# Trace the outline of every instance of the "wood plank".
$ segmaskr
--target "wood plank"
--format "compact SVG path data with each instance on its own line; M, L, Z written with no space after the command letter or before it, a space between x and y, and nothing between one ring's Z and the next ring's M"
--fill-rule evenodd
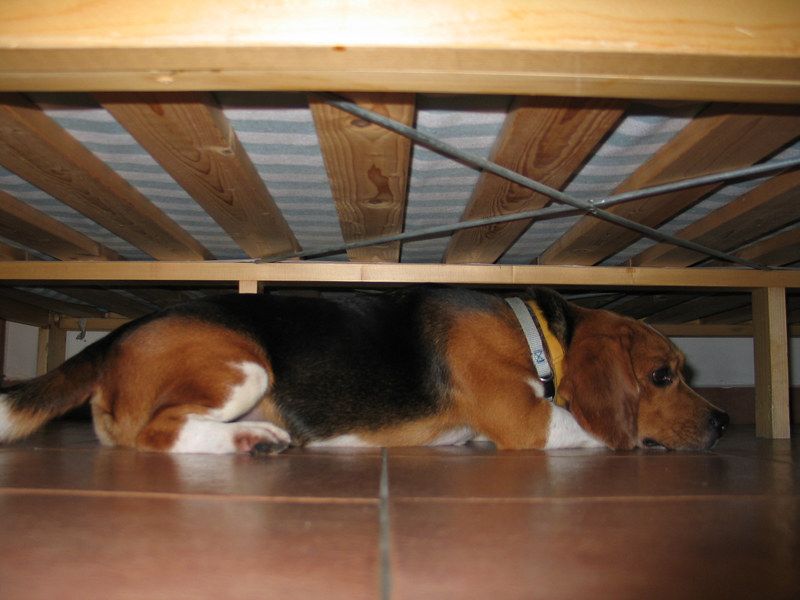
M307 284L383 286L416 283L513 286L537 285L589 287L593 289L608 288L675 288L747 290L760 287L800 288L800 271L792 270L780 271L698 268L567 267L563 266L403 264L338 263L317 261L276 263L235 263L204 261L128 261L119 263L75 261L54 263L42 261L20 262L0 262L0 281L14 282L35 281L52 283L69 281L96 282L204 282L233 283L243 280L253 280L273 284Z
M410 0L400 3L306 0L254 3L248 0L144 0L121 7L115 0L95 0L90 9L76 0L31 0L6 5L0 18L0 84L7 90L247 89L478 92L618 97L797 102L800 95L797 67L798 30L795 0L767 0L757 3L700 3L684 0L659 3L643 11L637 0L599 4L591 0L572 0L568 9L546 0L501 0L469 3L467 10L461 0Z
M753 328L752 324L735 324L730 325L722 324L713 324L691 323L689 324L652 324L652 326L663 334L669 337L753 337ZM790 325L789 332L790 337L800 337L800 327Z
M61 365L66 360L66 331L59 328L58 323L58 318L51 314L51 318L48 327L46 358L46 371L50 371Z
M238 244L250 257L265 257L300 250L300 246L281 212L214 97L208 93L188 93L126 94L96 94L98 100L137 141Z
M9 321L40 327L46 327L49 322L49 311L14 299L4 297L0 294L0 318Z
M310 105L344 240L351 242L402 232L405 216L411 146L410 140L377 125L356 118L311 96ZM408 125L413 125L415 114L415 98L409 94L347 94L350 100L363 107ZM348 250L350 260L366 262L399 262L401 247L399 242Z
M734 253L738 256L771 265L778 266L791 264L800 260L800 228L793 228L764 240L752 244Z
M138 317L152 312L157 308L145 301L136 297L122 294L109 289L84 286L60 286L52 288L59 292L90 304L96 307L101 307L111 313L128 317Z
M130 322L130 319L124 318L109 318L79 319L68 317L62 317L59 321L59 327L66 331L79 331L83 330L90 331L111 331L126 323Z
M643 319L657 313L691 300L695 298L696 294L667 293L669 294L639 294L626 296L619 301L607 307L612 310L636 319Z
M650 186L750 165L768 156L800 135L800 112L796 107L770 108L761 106L727 105L712 105L695 118L619 186L613 192L620 193ZM640 239L641 234L590 216L584 216L565 234L548 248L539 259L539 264L596 264L613 255ZM655 228L690 207L722 184L712 184L610 207L610 212Z
M38 333L36 367L36 375L38 376L47 372L47 357L49 333L49 322L39 328Z
M800 219L800 204L797 200L800 189L800 169L777 175L733 201L703 217L675 234L679 238L693 241L723 251L729 251L782 228ZM638 266L690 266L704 260L706 256L687 249L664 243L660 243L649 248L632 259L631 264Z
M696 296L685 302L680 303L650 315L645 319L648 323L671 324L685 323L700 320L712 315L738 307L749 302L749 297L736 294L722 294L724 295Z
M159 209L36 106L22 96L4 93L0 98L0 164L49 194L67 204L113 233L155 258L170 260L197 260L213 257L210 253Z
M0 189L0 235L8 239L47 255L63 260L119 260L123 259L117 253L57 220L19 200ZM21 253L15 252L12 256L19 257Z
M785 439L790 437L789 393L788 342L786 314L786 289L774 287L758 289L753 292L753 313L756 403L756 433L758 437Z
M93 317L93 318L105 316L104 312L92 306L83 305L14 288L6 287L0 288L0 297L22 303L54 313L83 318Z
M493 162L557 189L562 189L613 127L618 123L624 112L624 102L590 99L527 97L517 99L505 122L490 158ZM548 197L489 173L482 173L461 219L465 221L541 208L551 203ZM533 219L464 230L453 235L445 251L444 263L495 263L531 225Z
M1 242L0 243L0 260L30 260L32 257L31 253L23 249ZM3 196L0 194L0 203L3 203Z

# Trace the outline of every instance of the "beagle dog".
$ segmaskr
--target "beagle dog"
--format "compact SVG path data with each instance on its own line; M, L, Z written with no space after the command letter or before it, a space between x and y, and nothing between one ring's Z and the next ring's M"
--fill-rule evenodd
M684 357L669 340L644 323L606 311L579 307L547 289L534 289L512 299L461 288L417 287L386 292L356 294L331 299L264 295L228 295L193 301L127 323L44 376L3 388L0 398L0 442L24 437L52 418L90 401L96 434L103 443L153 451L212 453L275 453L291 446L384 446L459 444L478 438L491 440L499 449L597 447L625 450L656 445L668 449L709 449L728 425L728 417L689 388L682 376Z

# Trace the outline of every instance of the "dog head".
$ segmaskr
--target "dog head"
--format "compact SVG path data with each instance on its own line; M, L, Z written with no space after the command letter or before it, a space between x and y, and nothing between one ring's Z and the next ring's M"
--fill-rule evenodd
M683 375L684 357L671 341L652 328L638 321L604 310L585 309L571 306L573 316L570 337L565 355L564 374L559 393L580 425L611 448L662 447L669 449L707 449L712 447L723 433L728 423L728 415L710 404L687 385Z

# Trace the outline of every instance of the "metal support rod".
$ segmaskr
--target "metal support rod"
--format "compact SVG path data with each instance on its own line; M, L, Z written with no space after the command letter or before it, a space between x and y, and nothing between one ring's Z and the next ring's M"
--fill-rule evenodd
M334 94L326 93L315 94L329 104L349 113L402 135L438 153L462 162L474 168L492 173L547 196L558 202L571 206L596 217L626 228L636 231L646 237L679 246L729 262L737 263L754 269L766 269L766 266L686 240L681 239L601 209L592 204L576 199L570 195L517 173L481 157L460 150L453 146L408 126L363 108Z
M399 241L408 241L445 235L461 230L521 220L534 219L556 218L574 213L575 209L566 209L559 206L549 206L544 208L459 222L451 224L430 227L351 242L319 249L312 249L264 258L257 262L277 262L291 258L317 258L344 253L348 250ZM704 185L736 179L750 178L772 172L788 170L800 166L800 158L766 163L734 170L706 175L617 194L598 200L589 200L591 206L605 208L626 202L664 194Z

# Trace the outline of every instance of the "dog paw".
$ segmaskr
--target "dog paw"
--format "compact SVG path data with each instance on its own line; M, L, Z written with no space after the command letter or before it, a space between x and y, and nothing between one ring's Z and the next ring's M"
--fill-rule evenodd
M238 452L248 452L253 455L270 454L274 454L284 451L290 444L290 436L286 431L271 424L267 423L249 423L246 425L239 425L234 435L234 444Z

